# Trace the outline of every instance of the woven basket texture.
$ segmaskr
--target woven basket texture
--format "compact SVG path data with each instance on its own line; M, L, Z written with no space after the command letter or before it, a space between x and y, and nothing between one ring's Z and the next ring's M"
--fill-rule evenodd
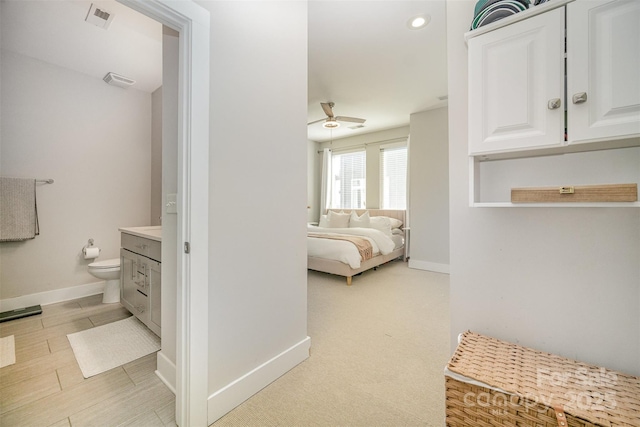
M448 365L449 370L486 384L488 387L473 385L446 376L446 414L447 426L489 427L494 426L523 426L558 427L554 407L565 411L567 425L571 427L611 426L640 427L640 378L528 348L471 332L465 332Z

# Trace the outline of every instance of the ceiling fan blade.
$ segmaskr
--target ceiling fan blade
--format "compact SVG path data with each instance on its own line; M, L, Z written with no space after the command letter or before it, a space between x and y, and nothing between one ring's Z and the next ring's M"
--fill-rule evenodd
M328 117L334 117L332 109L333 103L320 103L325 113Z
M365 119L349 117L339 116L335 118L338 121L350 122L357 123L363 123L367 120Z
M328 119L324 118L319 120L313 121L308 123L307 125L311 125L316 123L323 122L327 120Z

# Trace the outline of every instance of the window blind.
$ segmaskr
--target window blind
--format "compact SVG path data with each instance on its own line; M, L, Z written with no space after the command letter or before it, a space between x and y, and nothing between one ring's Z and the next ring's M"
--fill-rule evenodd
M365 174L366 168L366 154L364 150L342 153L332 153L331 180L331 200L330 207L342 209L362 209L366 207L366 178Z
M406 209L407 173L407 146L397 147L381 148L380 153L380 203L382 209Z

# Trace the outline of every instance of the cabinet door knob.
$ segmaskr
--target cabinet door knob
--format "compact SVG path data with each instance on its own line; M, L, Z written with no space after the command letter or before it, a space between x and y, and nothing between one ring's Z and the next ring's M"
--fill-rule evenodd
M548 109L552 110L560 108L561 104L561 99L559 98L553 98L555 99L550 99L548 102Z
M587 101L587 96L586 92L581 92L573 95L572 100L574 104L579 104L583 103Z

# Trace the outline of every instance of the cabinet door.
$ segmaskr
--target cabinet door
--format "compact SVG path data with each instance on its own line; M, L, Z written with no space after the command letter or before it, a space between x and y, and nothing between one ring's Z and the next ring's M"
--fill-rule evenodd
M149 318L148 307L148 298L140 289L144 289L146 277L139 261L139 256L121 248L121 302L124 307L146 324Z
M137 255L126 250L122 249L121 252L121 300L127 309L131 310L131 308L135 306L137 298L137 286L136 281L138 280Z
M597 1L576 1L567 5L568 136L571 143L640 135L640 0L599 0Z
M527 149L561 146L564 142L564 8L559 8L470 39L468 43L469 73L469 154L495 153Z
M160 337L161 321L161 264L154 261L148 261L149 301L150 305L149 309L150 313L150 321L149 328Z

